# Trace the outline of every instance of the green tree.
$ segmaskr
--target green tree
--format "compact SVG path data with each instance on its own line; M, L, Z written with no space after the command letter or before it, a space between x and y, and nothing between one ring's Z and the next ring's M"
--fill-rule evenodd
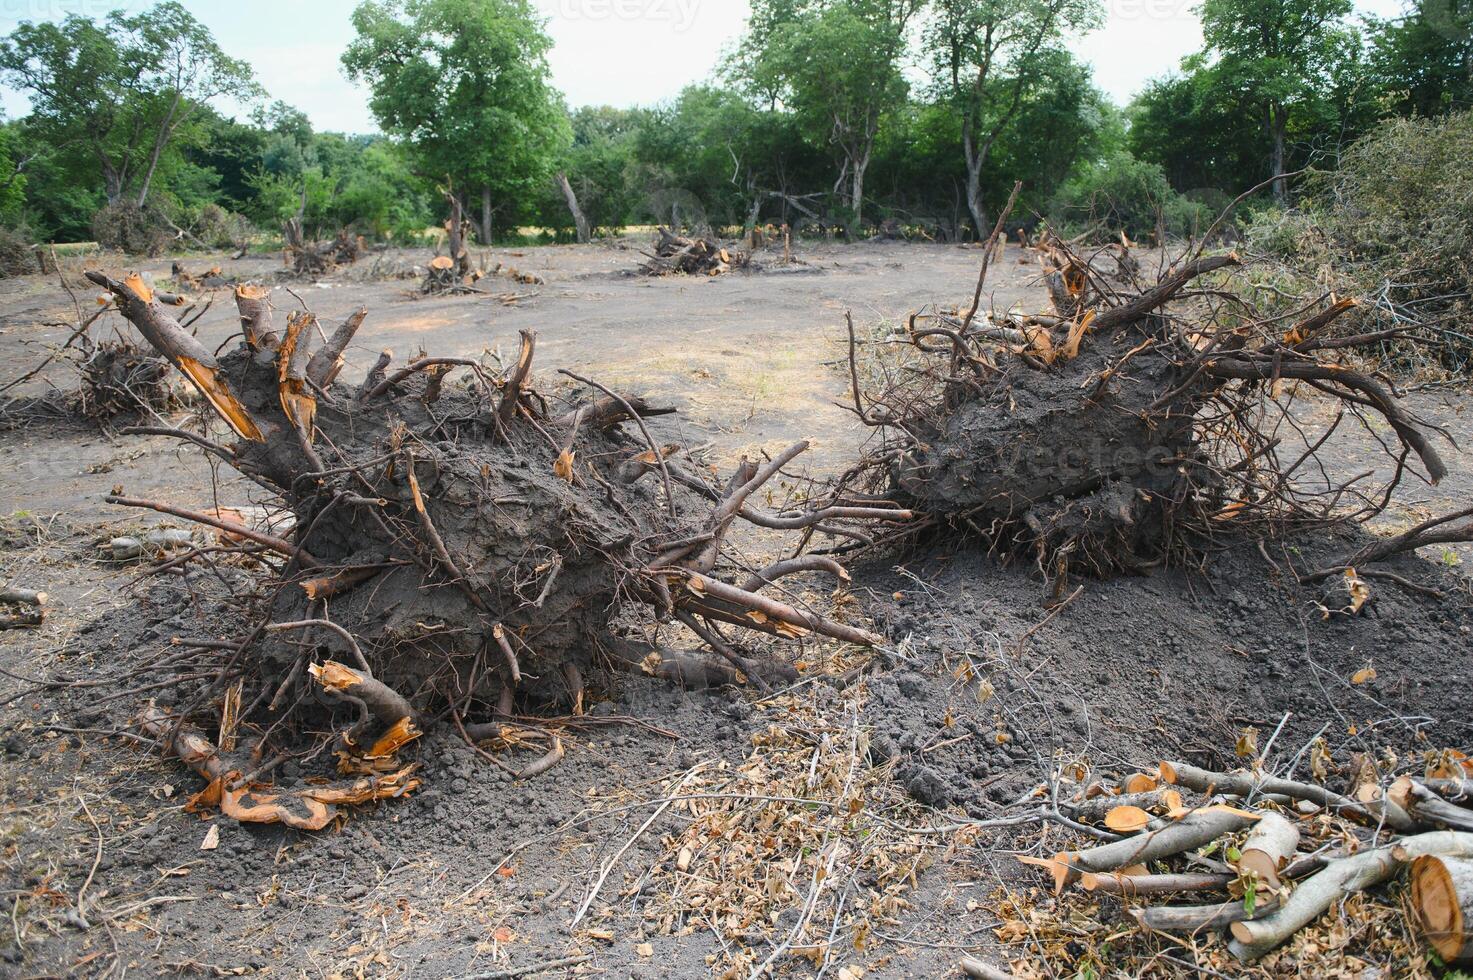
M1286 144L1293 119L1334 85L1331 77L1337 64L1355 53L1356 38L1343 22L1351 9L1351 0L1204 0L1196 10L1201 18L1207 55L1217 59L1214 66L1218 80L1260 115L1269 147L1267 164L1275 198L1281 202L1288 198L1285 178Z
M23 145L23 137L18 124L11 122L0 123L0 224L13 227L18 221L25 202L27 178L26 172L28 163Z
M1473 0L1418 0L1408 6L1402 17L1369 21L1371 43L1370 68L1373 79L1390 109L1401 115L1433 116L1473 107Z
M9 84L28 93L32 104L31 123L55 149L83 152L100 168L105 195L110 204L131 195L139 207L147 203L154 179L167 154L176 147L177 137L214 98L252 99L260 92L247 65L224 54L209 31L180 5L170 0L133 16L117 10L100 23L72 14L60 23L23 23L0 43L0 74Z
M883 116L903 106L908 88L901 71L908 26L921 0L755 0L747 32L733 67L752 93L767 98L774 108L780 103L791 109L811 138L831 148L839 168L832 188L846 210L851 235L862 226L866 177Z
M1082 164L1107 157L1124 146L1126 126L1124 116L1108 97L1092 84L1090 70L1065 49L1047 49L1038 64L1039 81L1030 87L1016 114L1014 124L1002 133L992 153L996 172L995 193L1002 197L1017 179L1025 182L1023 201L1041 208L1061 184Z
M966 171L966 201L978 237L988 234L990 225L983 199L982 173L998 140L1013 124L1032 90L1049 84L1047 68L1060 62L1056 44L1066 32L1091 29L1101 21L1102 9L1099 0L933 0L933 15L926 34L938 87L962 119L961 141Z
M1259 182L1250 176L1259 172L1267 155L1267 136L1260 121L1244 113L1231 88L1220 83L1214 68L1203 68L1187 74L1175 74L1151 80L1128 107L1129 128L1126 137L1127 147L1136 158L1160 165L1172 186L1179 190L1215 188L1236 190Z
M482 241L489 241L495 212L537 192L551 179L557 158L571 138L566 113L558 93L551 87L545 55L551 44L528 0L366 0L351 15L357 36L341 59L351 78L371 85L370 107L383 130L402 138L411 151L418 171L427 178L448 179L459 191L476 190L480 193Z

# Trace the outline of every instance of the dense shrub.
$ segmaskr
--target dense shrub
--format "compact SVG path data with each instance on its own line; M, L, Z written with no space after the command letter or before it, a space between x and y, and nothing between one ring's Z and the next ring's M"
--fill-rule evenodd
M1159 165L1137 159L1126 151L1118 151L1080 169L1061 186L1052 199L1049 209L1051 223L1061 228L1083 230L1097 228L1102 237L1112 237L1122 231L1132 238L1190 235L1205 230L1212 219L1205 206L1191 201L1173 191Z
M211 203L203 206L192 224L192 232L197 239L206 245L217 248L238 248L250 241L255 232L249 221L243 216L226 210L218 205Z
M119 201L108 205L96 213L92 222L93 239L104 249L121 251L130 254L153 257L161 254L176 240L175 232L166 217L152 207L141 207L129 201Z
M1411 324L1423 324L1425 339L1434 342L1444 366L1466 371L1473 362L1473 332L1466 327L1473 291L1473 112L1437 119L1387 120L1343 154L1337 171L1316 174L1306 183L1304 196L1296 210L1261 213L1247 231L1252 248L1280 262L1306 293L1324 287L1361 298L1365 303L1355 324L1358 330L1373 322L1379 328Z

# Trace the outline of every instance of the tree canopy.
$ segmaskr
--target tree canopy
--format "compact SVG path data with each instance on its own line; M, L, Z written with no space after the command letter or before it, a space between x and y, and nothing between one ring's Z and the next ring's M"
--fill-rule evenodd
M1113 105L1069 47L1101 22L1102 0L753 0L745 31L709 78L654 106L567 108L549 76L550 37L531 0L364 0L350 13L356 36L341 57L347 75L361 85L382 133L318 133L305 113L262 92L248 65L226 53L208 29L173 0L145 9L21 24L0 41L0 81L28 97L29 113L0 124L0 223L35 237L87 239L105 209L146 208L186 240L218 242L270 237L298 213L313 235L350 227L362 235L409 240L445 220L444 191L455 193L487 241L529 225L569 239L654 221L748 231L767 220L857 238L884 222L950 241L983 236L1015 180L1024 184L1015 220L1098 225L1134 235L1190 231L1205 208L1288 172L1334 168L1355 141L1397 117L1442 115L1473 107L1473 0L1412 0L1398 17L1353 19L1349 0L1201 0L1204 47L1154 78L1125 108ZM1272 191L1282 203L1305 185L1279 178Z
M453 188L478 192L482 200L482 236L489 239L493 213L534 192L551 177L556 159L572 138L561 96L551 87L545 54L551 45L528 0L367 0L354 11L352 19L357 35L341 59L350 76L371 86L370 108L384 131L403 139L420 174L450 181Z
M27 93L33 103L29 122L38 137L47 141L58 153L85 154L100 166L104 192L109 203L134 194L140 207L147 202L154 178L168 153L177 148L177 137L211 100L224 97L248 100L260 94L248 65L223 53L210 32L174 0L168 0L132 17L116 10L101 22L70 14L60 23L23 23L0 43L0 73L8 84Z

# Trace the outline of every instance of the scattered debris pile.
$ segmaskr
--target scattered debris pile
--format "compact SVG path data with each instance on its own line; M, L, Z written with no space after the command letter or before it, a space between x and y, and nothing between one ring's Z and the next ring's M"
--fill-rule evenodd
M780 695L763 706L779 719L752 737L752 754L735 770L697 767L673 778L662 788L686 822L683 832L666 846L669 857L650 871L647 919L660 935L683 935L698 928L722 936L721 976L764 976L796 958L825 969L844 962L845 951L862 951L909 907L908 895L940 849L926 813L891 777L891 765L875 765L867 730L860 722L865 694L860 684L826 698ZM573 924L595 908L596 890L585 898Z
M185 294L232 287L236 281L223 275L221 266L215 265L200 273L191 272L180 261L173 261L171 268L171 277L176 289Z
M313 278L325 275L344 265L350 265L358 260L366 248L362 237L353 235L346 229L341 229L333 239L316 242L307 241L304 234L301 217L297 216L285 222L283 226L284 249L284 261L293 275L304 278Z
M738 270L748 270L756 268L749 252L735 251L712 240L701 237L683 237L660 226L653 253L645 252L649 259L641 268L643 275L658 276L679 274L715 276Z
M93 271L88 278L111 291L123 316L196 387L237 438L232 446L178 430L151 429L191 441L271 492L292 518L289 538L221 516L113 494L109 502L154 510L224 531L233 542L188 557L204 562L235 553L269 565L278 587L238 639L213 647L216 667L183 674L171 728L216 712L272 732L251 750L262 762L248 783L260 784L279 761L321 748L320 731L335 730L341 772L402 771L392 751L379 759L383 738L403 723L413 733L446 716L469 738L517 743L515 715L534 716L561 702L578 715L584 703L584 672L597 661L654 671L692 684L793 676L785 664L754 658L725 627L787 639L816 634L867 646L880 638L766 591L782 577L807 570L847 577L833 559L796 552L767 568L749 568L725 548L726 533L738 519L781 530L833 529L912 516L893 505L855 506L843 499L816 497L776 512L757 506L753 496L808 447L801 442L770 460L745 462L726 484L714 484L674 446L657 446L643 419L667 412L564 371L599 397L558 409L530 386L535 336L524 331L516 362L504 365L462 358L420 357L393 372L388 351L356 386L339 382L344 353L368 311L360 309L311 351L316 324L310 312L293 312L278 333L262 296L237 289L244 343L218 360L176 321L139 276L118 280ZM653 648L639 640L640 610L683 624L722 658ZM318 699L342 705L324 725ZM556 738L546 757L562 757Z
M1360 921L1401 916L1397 908L1352 907L1352 897L1405 877L1411 885L1404 907L1411 925L1447 964L1468 963L1473 952L1468 923L1473 905L1473 763L1455 749L1427 754L1425 778L1400 777L1384 789L1377 761L1360 756L1346 794L1324 786L1328 755L1321 739L1310 746L1316 782L1280 778L1258 770L1214 772L1177 762L1162 762L1155 773L1138 773L1111 787L1091 778L1087 767L1076 765L1073 784L1061 783L1059 808L1077 828L1107 839L1102 844L1043 857L1020 855L1020 861L1047 869L1057 895L1072 886L1095 901L1119 902L1140 925L1139 941L1194 947L1199 965L1213 969L1231 968L1224 953L1242 962L1257 961L1288 945L1285 963L1310 972L1316 951L1342 955L1320 938L1289 946L1301 930L1318 929L1321 917L1335 908ZM1046 915L1076 923L1080 923L1078 903L1067 901ZM1220 953L1202 941L1219 936L1228 941ZM1118 947L1112 954L1129 962L1134 951ZM1377 926L1377 936L1393 937L1399 930ZM1048 933L1041 915L1033 924Z
M997 312L979 315L987 269L999 242L1001 222L989 243L969 310L916 313L903 333L874 348L905 351L899 361L872 358L861 367L851 346L854 412L884 435L883 447L868 460L871 488L925 514L921 527L953 527L975 534L1001 553L1027 553L1061 588L1067 568L1099 572L1146 569L1183 555L1191 534L1207 539L1226 532L1374 516L1417 458L1424 478L1435 484L1447 471L1431 440L1437 430L1410 414L1382 382L1349 366L1342 356L1385 339L1387 332L1358 337L1332 337L1326 329L1356 302L1348 299L1300 311L1296 319L1260 316L1216 283L1193 290L1194 281L1239 267L1237 254L1184 254L1144 285L1126 244L1119 245L1109 278L1055 238L1039 244L1053 309L1047 313ZM1394 465L1390 487L1373 487L1367 479L1336 480L1316 458L1329 433L1315 440L1295 436L1294 399L1310 390L1334 397L1338 408L1330 432L1348 420L1390 429L1396 440L1384 443Z

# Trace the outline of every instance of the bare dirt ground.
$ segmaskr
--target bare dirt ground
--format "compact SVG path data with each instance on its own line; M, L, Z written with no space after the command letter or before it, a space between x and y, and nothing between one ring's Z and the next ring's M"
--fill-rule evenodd
M594 678L596 719L549 776L513 783L450 732L434 731L418 745L428 785L409 799L355 813L343 829L313 836L186 813L197 779L114 735L149 695L147 672L122 689L88 682L167 652L171 638L234 635L225 587L250 588L245 570L142 578L148 567L103 559L98 544L154 522L101 502L112 487L190 507L249 504L246 486L169 440L119 436L90 424L32 415L0 420L0 578L50 593L54 610L41 629L0 634L0 976L469 976L582 958L541 975L632 977L744 976L770 956L787 976L949 976L962 951L1038 963L1038 976L1076 976L1103 935L1030 936L1028 904L1053 902L1012 854L1059 849L1058 828L976 829L966 821L1007 818L1062 752L1120 774L1169 756L1228 766L1241 728L1281 729L1281 763L1322 732L1339 758L1366 747L1473 747L1466 693L1473 682L1473 551L1406 557L1387 566L1441 591L1441 599L1377 583L1370 616L1327 619L1285 572L1353 548L1350 538L1245 544L1210 558L1205 569L1095 582L1046 626L1042 583L1028 570L947 545L856 571L852 595L896 643L865 681L845 687L829 680L853 654L816 647L801 653L806 678L795 690L762 701L747 692L690 693L629 673ZM955 247L896 244L800 247L801 264L712 279L630 277L641 257L634 244L489 251L488 258L544 277L541 287L488 279L493 295L425 299L413 279L360 280L428 256L394 251L295 292L328 325L362 305L371 311L342 376L357 379L385 347L402 363L420 348L445 356L515 349L518 329L537 330L539 376L563 367L681 409L658 424L657 438L706 447L718 463L811 437L816 475L841 469L866 435L845 410L844 310L861 326L898 321L922 304L964 304L976 274L977 252ZM0 281L0 382L23 372L71 332L72 302L53 278ZM1439 487L1408 486L1380 527L1411 523L1473 493L1473 456L1448 448L1452 475ZM1413 393L1413 407L1466 444L1473 439L1473 401L1447 391ZM813 897L836 942L827 961L781 945ZM1033 271L1010 257L991 281L995 305L1043 305ZM211 349L238 329L234 305L223 290L198 325ZM1375 464L1374 443L1360 436L1337 443L1332 465L1349 474ZM276 259L187 258L240 278L275 271ZM1169 954L1192 968L1236 974L1210 942ZM1412 975L1426 964L1382 962L1362 948L1362 962L1383 976ZM1301 950L1268 963L1274 976L1315 970ZM21 393L76 383L61 364ZM822 889L814 855L847 872ZM1370 664L1377 679L1352 685L1351 674ZM168 260L143 264L163 281ZM298 301L278 288L279 310Z

